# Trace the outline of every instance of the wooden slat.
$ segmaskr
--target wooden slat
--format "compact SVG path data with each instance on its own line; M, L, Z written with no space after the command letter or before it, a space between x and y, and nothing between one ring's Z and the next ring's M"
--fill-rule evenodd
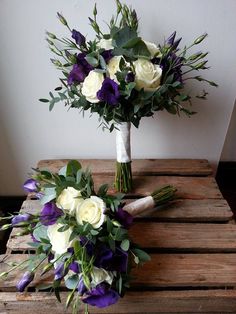
M175 186L178 190L176 194L178 198L187 199L223 199L222 195L218 188L216 181L213 177L195 177L161 176L133 176L133 183L134 189L127 195L136 197L139 196L145 196L149 195L156 189L169 184ZM94 176L95 188L98 189L102 184L107 183L110 185L109 193L115 193L113 186L114 177L106 175L97 175Z
M146 263L142 267L138 267L131 272L134 278L131 284L133 288L143 287L142 289L148 290L148 288L199 287L231 287L236 285L236 254L216 254L151 254L152 258L150 262ZM18 270L11 273L6 281L0 280L0 291L8 292L17 290L14 288L24 272L23 271ZM13 262L20 262L28 258L27 255L21 254L13 254L7 256L4 261L4 256L0 256L0 273L10 268L6 263ZM45 275L45 278L40 278L36 276L34 281L30 286L51 282L52 278L50 275Z
M164 221L170 221L177 222L175 221L184 222L227 222L233 219L233 213L225 199L214 199L193 200L183 199L179 199L167 204L167 205L162 207L144 212L140 217L150 217Z
M141 247L157 249L172 249L176 251L180 250L196 252L236 252L236 225L230 224L203 224L191 223L187 224L181 223L146 223L140 222L133 225L130 231L130 235L135 243L139 243Z
M194 200L182 199L180 200L176 200L163 207L159 207L153 210L149 210L141 215L143 217L150 217L163 220L170 221L198 222L227 222L233 218L233 214L228 204L225 200L218 199ZM22 212L35 213L39 213L42 206L38 200L27 200L23 202L21 209ZM128 203L134 201L134 199L123 200Z
M125 297L120 299L118 303L105 309L100 309L93 307L89 307L89 312L98 314L102 313L119 314L131 313L134 314L155 313L196 313L236 313L236 290L209 290L205 291L197 290L195 291L163 291L143 292L139 293L135 292L128 292ZM58 314L71 313L71 308L67 312L63 305L65 303L67 292L61 292L62 304L58 303L55 299L54 294L45 292L29 293L19 294L21 293L4 293L0 294L0 313L15 314L38 314L51 311ZM84 313L82 308L80 313Z
M167 175L198 176L203 176L212 175L212 169L207 160L201 159L136 159L132 161L132 170L134 175ZM89 166L91 170L94 174L110 175L114 175L115 167L115 160L105 159L79 159L83 167ZM67 163L69 159L54 159L50 160L43 160L39 161L37 167L41 169L48 169L51 171L56 172Z
M131 228L129 232L131 237L135 243L137 243L142 247L156 249L171 249L177 251L206 252L236 252L236 225L232 224L208 224L188 223L190 224L180 223L136 222ZM8 241L7 248L13 251L23 251L31 249L28 243L33 241L29 235L25 236L15 237L15 235L19 230L15 229Z

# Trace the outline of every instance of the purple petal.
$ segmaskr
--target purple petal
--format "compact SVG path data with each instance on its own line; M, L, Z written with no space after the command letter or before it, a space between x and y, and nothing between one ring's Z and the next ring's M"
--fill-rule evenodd
M83 295L87 290L86 286L85 285L82 277L81 277L78 284L77 289L79 295Z
M175 31L167 38L166 43L171 46L172 46L174 42L176 34L176 31Z
M50 202L45 204L41 211L40 218L41 223L46 226L55 224L58 218L63 215L63 211L57 207L54 203Z
M25 191L25 192L29 193L38 191L37 190L37 181L34 179L29 179L24 183L23 187Z
M112 53L112 49L108 50L106 50L101 53L101 54L107 64L113 56Z
M65 263L61 263L55 268L54 273L54 280L60 280L68 273L68 269L66 270L65 271L64 264Z
M133 216L129 214L129 213L125 211L120 207L119 207L117 211L115 213L115 219L119 222L127 229L130 227L133 222Z
M81 272L80 267L78 263L74 261L74 262L71 263L69 267L69 269L76 273L80 273Z
M85 44L86 39L85 38L80 32L74 29L72 31L72 38L75 39L77 45L78 44L80 46L84 46Z
M118 84L113 80L109 78L107 78L103 81L101 89L97 92L97 98L101 101L103 101L111 105L115 106L118 104L120 95L119 88Z
M12 226L16 226L21 223L24 222L28 222L30 220L32 216L30 214L26 213L27 214L20 214L14 217L13 217L11 222Z
M100 284L95 288L88 292L88 294L89 296L83 299L83 302L93 306L97 306L99 308L103 308L116 303L118 301L119 297L119 295L115 290L106 288L105 285Z
M19 292L23 292L24 290L34 278L34 273L32 272L27 271L22 277L18 283L17 283L16 287Z

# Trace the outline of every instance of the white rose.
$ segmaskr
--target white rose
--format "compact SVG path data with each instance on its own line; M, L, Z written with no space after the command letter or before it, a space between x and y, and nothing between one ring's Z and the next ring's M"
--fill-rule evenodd
M91 272L91 276L92 280L91 283L92 287L94 287L105 281L109 284L111 285L113 280L113 273L110 271L106 271L105 269L101 268L93 267L93 271Z
M112 44L112 39L101 39L98 43L97 45L98 47L99 48L107 50L113 49L114 48Z
M118 82L117 78L115 74L116 74L116 72L120 71L120 66L119 68L120 61L122 57L123 56L114 56L114 57L109 60L111 61L109 61L107 66L107 70L111 79L112 79L118 83Z
M56 203L57 207L69 211L70 214L73 215L79 203L80 203L84 200L83 199L81 196L81 192L77 190L72 187L66 187L68 188L64 189L58 197Z
M94 103L98 103L99 101L99 99L97 97L97 92L101 89L104 78L102 73L97 72L93 70L94 71L90 71L88 75L85 79L82 86L82 93L86 98L89 102Z
M152 58L160 53L160 51L158 47L156 46L157 45L151 42L145 41L144 42L146 45L150 53Z
M72 229L70 228L63 232L59 232L58 229L62 227L64 225L60 224L49 225L47 231L48 237L52 246L52 251L56 252L55 253L60 255L66 252L68 248L72 246L72 242L74 241L69 241L72 231Z
M156 65L145 59L138 59L132 64L134 64L135 72L135 77L136 89L140 90L140 89L144 88L145 91L153 91L157 90L160 84L161 77L162 73L162 69L157 65Z
M82 225L84 223L82 222L87 222L91 224L94 228L98 228L102 225L105 220L106 216L104 213L106 209L106 206L102 199L96 196L91 196L90 198L86 199L80 204L78 206L76 210L76 217L78 224Z

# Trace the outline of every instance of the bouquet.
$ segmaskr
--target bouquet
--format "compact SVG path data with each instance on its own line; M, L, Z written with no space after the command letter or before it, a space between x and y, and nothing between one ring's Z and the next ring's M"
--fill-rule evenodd
M183 112L189 116L195 113L190 109L192 96L184 89L186 82L190 80L195 80L208 83L212 86L218 86L213 82L205 79L195 72L208 69L206 57L208 53L200 52L188 52L193 48L198 45L206 38L207 34L203 34L197 38L189 46L179 49L181 38L176 38L176 32L158 45L143 39L138 32L138 18L135 10L116 0L117 9L115 14L108 24L108 29L103 31L97 22L97 9L95 4L93 12L93 18L89 18L90 23L95 32L94 40L89 40L77 30L70 27L66 19L58 13L59 20L68 30L71 38L59 38L54 34L47 31L47 40L50 50L56 55L56 59L51 59L52 63L60 70L62 75L60 79L61 85L55 89L56 95L50 92L50 99L44 98L40 100L49 104L50 111L56 103L62 101L71 108L77 108L83 112L89 110L92 114L97 112L102 126L116 132L116 144L117 156L115 186L118 191L127 192L131 190L132 183L130 135L131 124L138 128L141 118L153 116L156 111L165 110L172 114L179 114ZM199 94L193 95L199 98L205 99L208 92L204 91Z
M88 313L87 305L95 306L102 308L115 303L122 297L129 286L131 268L150 259L149 255L130 240L128 230L133 220L133 216L144 210L143 208L133 205L133 210L129 206L126 212L121 194L113 195L108 195L108 185L104 184L95 193L92 175L88 170L83 170L79 162L72 160L56 174L43 170L35 169L35 174L23 184L26 191L35 194L43 205L40 213L34 214L25 212L14 216L10 216L3 219L11 219L11 223L3 225L3 229L20 226L21 230L18 235L30 234L32 238L31 246L36 250L36 254L32 255L29 259L15 265L9 270L0 275L2 277L6 276L17 268L29 267L17 285L17 289L21 292L33 281L36 271L43 275L53 270L54 278L50 286L54 290L56 297L60 302L60 288L62 281L69 290L66 302L67 308L72 303L73 313L77 313L81 304L84 303L86 307L86 313ZM174 198L175 188L171 186L166 186L151 194L152 202L143 202L143 206L148 203L147 207L166 202Z

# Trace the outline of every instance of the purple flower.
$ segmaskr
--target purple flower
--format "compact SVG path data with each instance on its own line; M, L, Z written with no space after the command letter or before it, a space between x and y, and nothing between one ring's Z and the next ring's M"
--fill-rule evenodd
M75 39L77 45L78 44L80 46L85 46L85 42L86 40L84 36L78 31L74 29L72 31L72 38Z
M103 81L101 89L97 92L97 97L98 99L107 103L110 105L116 106L118 104L118 100L120 96L120 93L118 88L118 84L113 80L109 78L107 78Z
M27 273L26 271L20 280L17 284L16 287L19 292L23 292L25 288L29 285L32 280L33 282L34 277L34 273L32 272L27 271Z
M14 227L23 222L28 222L31 218L32 216L30 214L26 213L27 214L20 214L14 217L13 216L11 223L13 227L14 225Z
M54 280L60 280L67 274L68 270L65 270L64 265L64 263L61 263L55 268L54 273Z
M24 183L23 188L25 191L25 192L29 193L38 191L37 190L37 181L34 179L29 179Z
M73 65L73 67L70 73L69 74L67 82L68 82L68 85L72 85L74 83L79 83L83 82L85 78L93 68L85 59L86 55L85 53L79 53L77 56L77 63Z
M88 255L91 256L94 254L94 247L93 243L86 238L87 237L81 236L80 238L80 242L83 247L85 247Z
M176 34L176 31L175 31L167 38L166 43L171 46L172 46L174 42Z
M98 251L94 264L96 266L100 268L104 268L104 269L112 271L125 272L127 271L128 261L128 253L117 247L114 253L109 247L103 246L98 249Z
M135 77L133 72L128 72L125 78L125 82L127 83L134 82Z
M119 207L117 211L115 213L115 219L119 222L127 229L130 227L133 222L133 216L128 213L128 212L123 210L123 208Z
M83 278L84 277L81 277L78 284L77 289L79 295L83 295L87 290L87 289L84 283Z
M48 260L49 264L54 258L55 256L51 251L48 256ZM38 240L38 242L39 242L39 241Z
M97 306L99 308L103 308L116 303L118 301L119 297L119 295L115 290L111 289L104 284L100 284L95 287L96 288L91 289L87 294L89 296L85 298L84 297L83 302L93 306Z
M63 211L57 207L54 203L50 202L49 202L45 204L41 211L40 218L42 224L46 226L55 224L58 218L63 215Z
M101 54L107 64L113 56L112 53L112 49L108 50L106 50L101 53Z
M78 263L74 261L74 262L71 263L69 267L69 269L76 273L80 273L81 269L80 271L80 267Z

